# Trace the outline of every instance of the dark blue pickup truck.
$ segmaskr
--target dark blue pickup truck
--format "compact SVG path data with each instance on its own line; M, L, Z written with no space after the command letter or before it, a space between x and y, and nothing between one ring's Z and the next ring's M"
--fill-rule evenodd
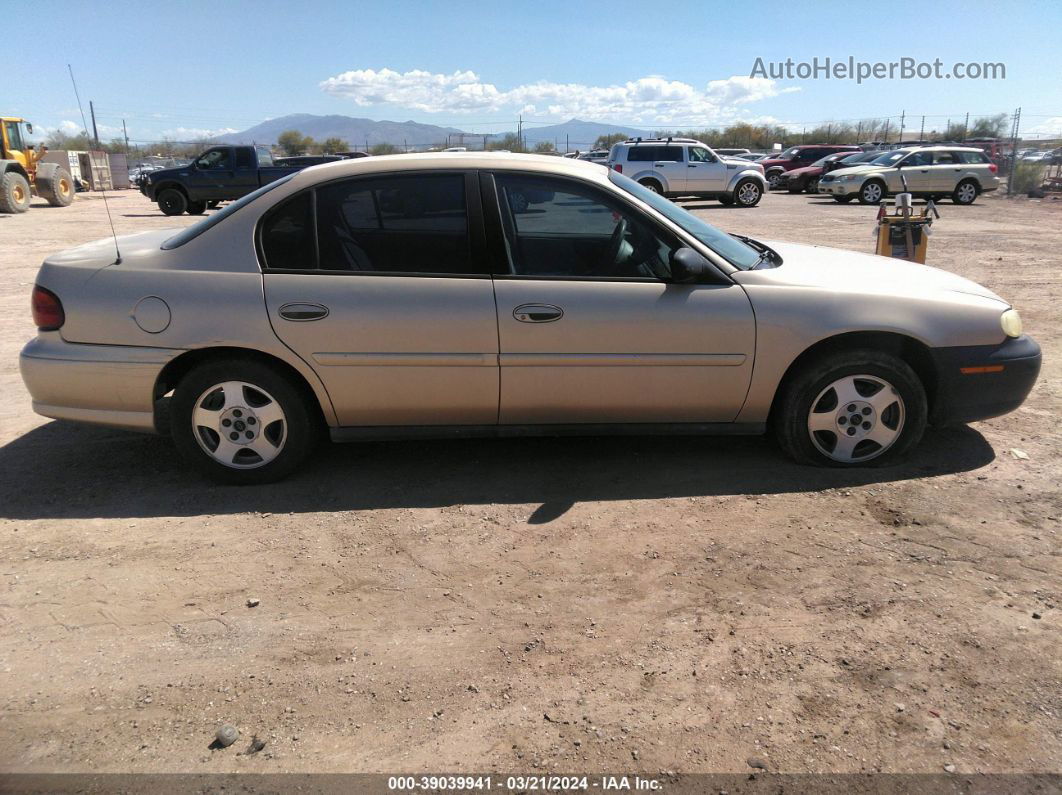
M156 203L165 215L179 215L186 212L192 215L202 214L207 207L221 201L237 199L275 180L302 169L305 165L275 165L269 148L264 146L216 146L202 153L187 166L158 170L147 174L139 182L140 192Z

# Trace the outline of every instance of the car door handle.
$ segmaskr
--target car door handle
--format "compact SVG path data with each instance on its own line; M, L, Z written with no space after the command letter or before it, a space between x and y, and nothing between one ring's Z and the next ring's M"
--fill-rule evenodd
M521 322L532 323L541 323L552 322L560 319L564 314L562 309L554 305L538 304L524 304L517 307L513 310L513 315L515 319Z
M329 309L322 305L310 303L289 303L280 307L279 311L279 315L286 320L297 322L313 321L325 318L329 313Z

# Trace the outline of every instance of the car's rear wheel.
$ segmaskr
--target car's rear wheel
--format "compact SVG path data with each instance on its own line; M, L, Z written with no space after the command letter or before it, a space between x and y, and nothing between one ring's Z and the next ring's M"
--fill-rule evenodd
M834 353L817 360L788 383L775 410L773 422L777 438L785 451L799 463L840 467L886 464L901 457L919 442L925 429L928 411L925 390L917 375L904 361L888 353L867 349Z
M819 179L820 178L816 177L809 180L805 187L806 193L811 194L817 194L819 186Z
M845 196L834 196L833 198L835 202L843 204L848 204L853 200L854 196L849 195Z
M876 180L870 180L861 187L858 196L860 203L867 205L878 204L885 196L886 192L884 184Z
M763 192L760 184L751 179L746 179L738 183L734 190L734 201L738 206L747 208L754 207L762 198Z
M639 184L651 191L658 194L663 194L663 190L662 186L658 181L651 179L640 180Z
M168 188L160 192L157 197L157 203L161 211L168 216L174 216L182 214L187 208L188 204L187 198L181 191L174 188Z
M298 467L309 454L317 435L314 416L301 392L287 377L268 365L249 359L226 359L209 362L194 369L181 380L174 392L171 414L171 435L180 454L199 471L213 480L238 484L266 483L281 479Z
M964 205L968 205L973 204L977 197L978 193L978 188L976 183L972 180L964 180L957 185L952 195L952 199L955 204Z

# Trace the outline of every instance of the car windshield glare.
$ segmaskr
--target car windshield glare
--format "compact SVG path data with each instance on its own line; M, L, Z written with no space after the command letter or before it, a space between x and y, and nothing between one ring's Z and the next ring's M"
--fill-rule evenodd
M610 170L609 177L614 184L646 203L734 266L743 270L751 269L760 262L760 254L755 249L693 215L659 194L652 191L629 178Z
M161 250L169 250L177 248L194 239L211 228L237 212L243 207L251 203L261 196L292 179L295 175L294 173L283 177L260 188L227 205L216 213L186 228L177 234L163 242Z
M910 153L905 150L898 150L896 151L890 152L872 160L871 163L875 165L893 165Z

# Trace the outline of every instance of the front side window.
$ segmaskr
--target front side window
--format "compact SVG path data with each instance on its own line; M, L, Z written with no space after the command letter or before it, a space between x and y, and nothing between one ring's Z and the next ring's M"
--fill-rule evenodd
M933 153L923 151L912 153L909 157L903 161L903 166L908 167L927 166L932 164L933 158Z
M464 175L459 174L438 174L352 179L317 187L317 235L321 268L325 270L430 274L473 274L479 271L472 263L466 204Z
M636 211L610 199L602 192L579 182L518 174L496 175L499 204L513 271L518 275L546 277L649 278L665 279L670 277L670 253L679 246L678 241L655 227Z
M700 147L689 147L688 152L690 162L694 163L701 162L716 162L716 159L708 149Z
M195 162L196 168L203 170L211 170L224 169L228 167L230 158L230 152L227 148L210 150L199 157Z

